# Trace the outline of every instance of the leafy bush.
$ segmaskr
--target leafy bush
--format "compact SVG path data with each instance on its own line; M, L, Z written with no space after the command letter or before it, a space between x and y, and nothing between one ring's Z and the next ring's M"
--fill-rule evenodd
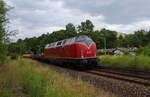
M1 44L0 45L0 65L1 67L2 63L3 65L6 60L6 51L4 50L5 48L5 46Z
M41 72L37 72L34 68L33 70L34 67L29 66L23 69L22 70L21 75L22 73L23 85L23 86L25 90L24 92L30 95L32 96L30 97L45 97L44 95L46 92L47 82L48 82L47 78L46 73ZM28 65L30 65L29 63Z
M134 68L138 69L147 70L147 69L150 70L150 57L139 55L141 56L110 56L106 55L108 56L101 56L100 58L100 62L98 62L102 65L114 67L127 68Z
M4 89L6 90L1 90L0 93L0 97L15 97L15 95L14 95L12 90L8 89Z
M18 59L18 55L15 53L11 53L13 54L10 54L11 59Z
M150 56L150 43L149 45L142 47L139 48L138 53L141 54L148 56Z

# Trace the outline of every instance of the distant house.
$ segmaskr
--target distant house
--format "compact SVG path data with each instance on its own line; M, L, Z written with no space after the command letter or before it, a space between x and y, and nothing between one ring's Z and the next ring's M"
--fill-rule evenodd
M126 34L121 32L117 32L117 37L121 37L119 36L125 37L126 35Z
M106 50L107 54L111 54L115 56L122 56L127 54L128 55L135 56L138 49L139 48L134 47L132 48L119 48L105 49L107 50L103 49L98 49L98 53L99 52L102 54L106 53L105 52Z
M118 48L114 49L113 53L115 57L116 56L122 56L128 54L126 55L135 56L136 55L137 49L136 47L132 48Z

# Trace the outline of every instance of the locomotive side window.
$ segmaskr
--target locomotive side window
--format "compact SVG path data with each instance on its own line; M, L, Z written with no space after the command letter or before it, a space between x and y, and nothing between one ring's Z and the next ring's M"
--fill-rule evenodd
M68 39L67 41L66 39L65 45L69 44L70 39Z
M49 49L51 46L51 44L48 44Z
M53 44L51 44L53 43L49 44L49 48L51 48Z
M75 42L75 38L71 38L66 41L65 45L74 43Z
M75 38L71 38L70 43L71 44L75 42Z
M47 48L49 47L49 44L48 44L44 47Z
M59 41L57 44L57 46L61 45L62 41Z
M65 45L67 41L68 40L63 40L62 45Z
M54 43L49 44L49 48L54 47L56 44L56 42Z

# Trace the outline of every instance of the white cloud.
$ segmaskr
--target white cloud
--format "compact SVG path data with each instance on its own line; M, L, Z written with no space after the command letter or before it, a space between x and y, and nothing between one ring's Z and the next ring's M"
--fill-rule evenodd
M134 22L130 24L109 24L105 22L101 23L102 24L98 23L97 22L96 27L100 27L96 29L102 28L105 28L116 31L125 33L128 34L126 33L130 34L128 33L134 33L134 31L141 30L141 29L150 30L150 20L142 20L144 21L140 21Z
M49 32L56 31L60 29L65 29L62 27L55 26L51 27L49 26L41 27L35 28L37 27L30 29L28 29L28 25L24 26L21 24L20 20L11 20L13 21L9 21L11 22L9 26L12 27L9 29L14 30L16 30L16 28L19 32L19 34L15 35L17 36L12 37L13 41L15 41L20 38L25 39L26 37L30 38L28 37L40 36L42 34Z
M108 16L105 16L102 12L95 15L87 11L82 10L82 8L79 8L84 6L84 7L90 10L90 8L100 8L95 6L105 6L112 5L116 0L109 0L109 2L105 2L104 0L94 0L95 2L88 0L89 1L82 3L84 4L79 4L77 8L75 6L71 8L67 6L68 2L67 4L64 0L10 0L5 0L9 5L14 6L14 9L11 10L8 16L10 18L11 24L9 25L10 27L10 29L17 29L19 30L19 34L14 38L15 40L21 38L29 37L38 36L44 33L55 31L60 29L64 29L64 28L66 24L71 22L71 23L75 24L75 26L79 24L87 19L91 20L94 24L95 25L95 29L107 28L108 29L126 33L131 33L136 30L143 29L148 29L149 31L150 25L150 20L147 19L143 20L143 18L140 22L140 20L132 22L127 24L115 23L109 23L107 22L108 18ZM75 4L76 1L74 0L69 1L67 0L70 4ZM116 16L120 15L115 13ZM111 12L114 14L115 11ZM100 9L96 9L94 10L98 10Z
M19 35L18 33L17 38L22 38L29 37L38 36L44 33L51 32L55 30L63 29L67 23L73 23L77 26L80 22L85 20L88 19L95 21L102 21L106 18L105 17L101 15L97 16L92 16L88 13L85 13L81 11L78 9L68 9L63 7L63 3L62 1L58 1L56 2L48 0L44 0L44 1L39 3L37 2L33 7L32 4L27 6L30 6L31 8L32 9L26 8L26 6L24 5L23 7L22 3L19 2L21 1L16 0L16 4L11 3L13 2L8 2L13 4L15 8L10 12L10 16L11 24L10 23L11 29L18 29L19 31ZM24 1L24 3L30 4L27 2L31 2L28 0L26 0L26 3ZM44 6L48 9L43 9L43 7ZM21 6L22 6L22 8L18 7ZM36 5L38 5L39 6L34 6ZM35 1L37 0L32 0ZM16 5L19 4L21 5Z

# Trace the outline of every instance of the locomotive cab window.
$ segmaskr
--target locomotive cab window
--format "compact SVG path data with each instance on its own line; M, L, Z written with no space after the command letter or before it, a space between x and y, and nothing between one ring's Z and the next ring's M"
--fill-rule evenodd
M76 42L80 42L85 44L85 45L89 47L92 42L93 44L93 41L87 36L83 36L85 35L77 37L76 38Z
M71 44L75 42L75 38L74 37L69 39L65 42L65 45Z
M89 40L88 40L84 42L88 47L90 46L93 41Z

